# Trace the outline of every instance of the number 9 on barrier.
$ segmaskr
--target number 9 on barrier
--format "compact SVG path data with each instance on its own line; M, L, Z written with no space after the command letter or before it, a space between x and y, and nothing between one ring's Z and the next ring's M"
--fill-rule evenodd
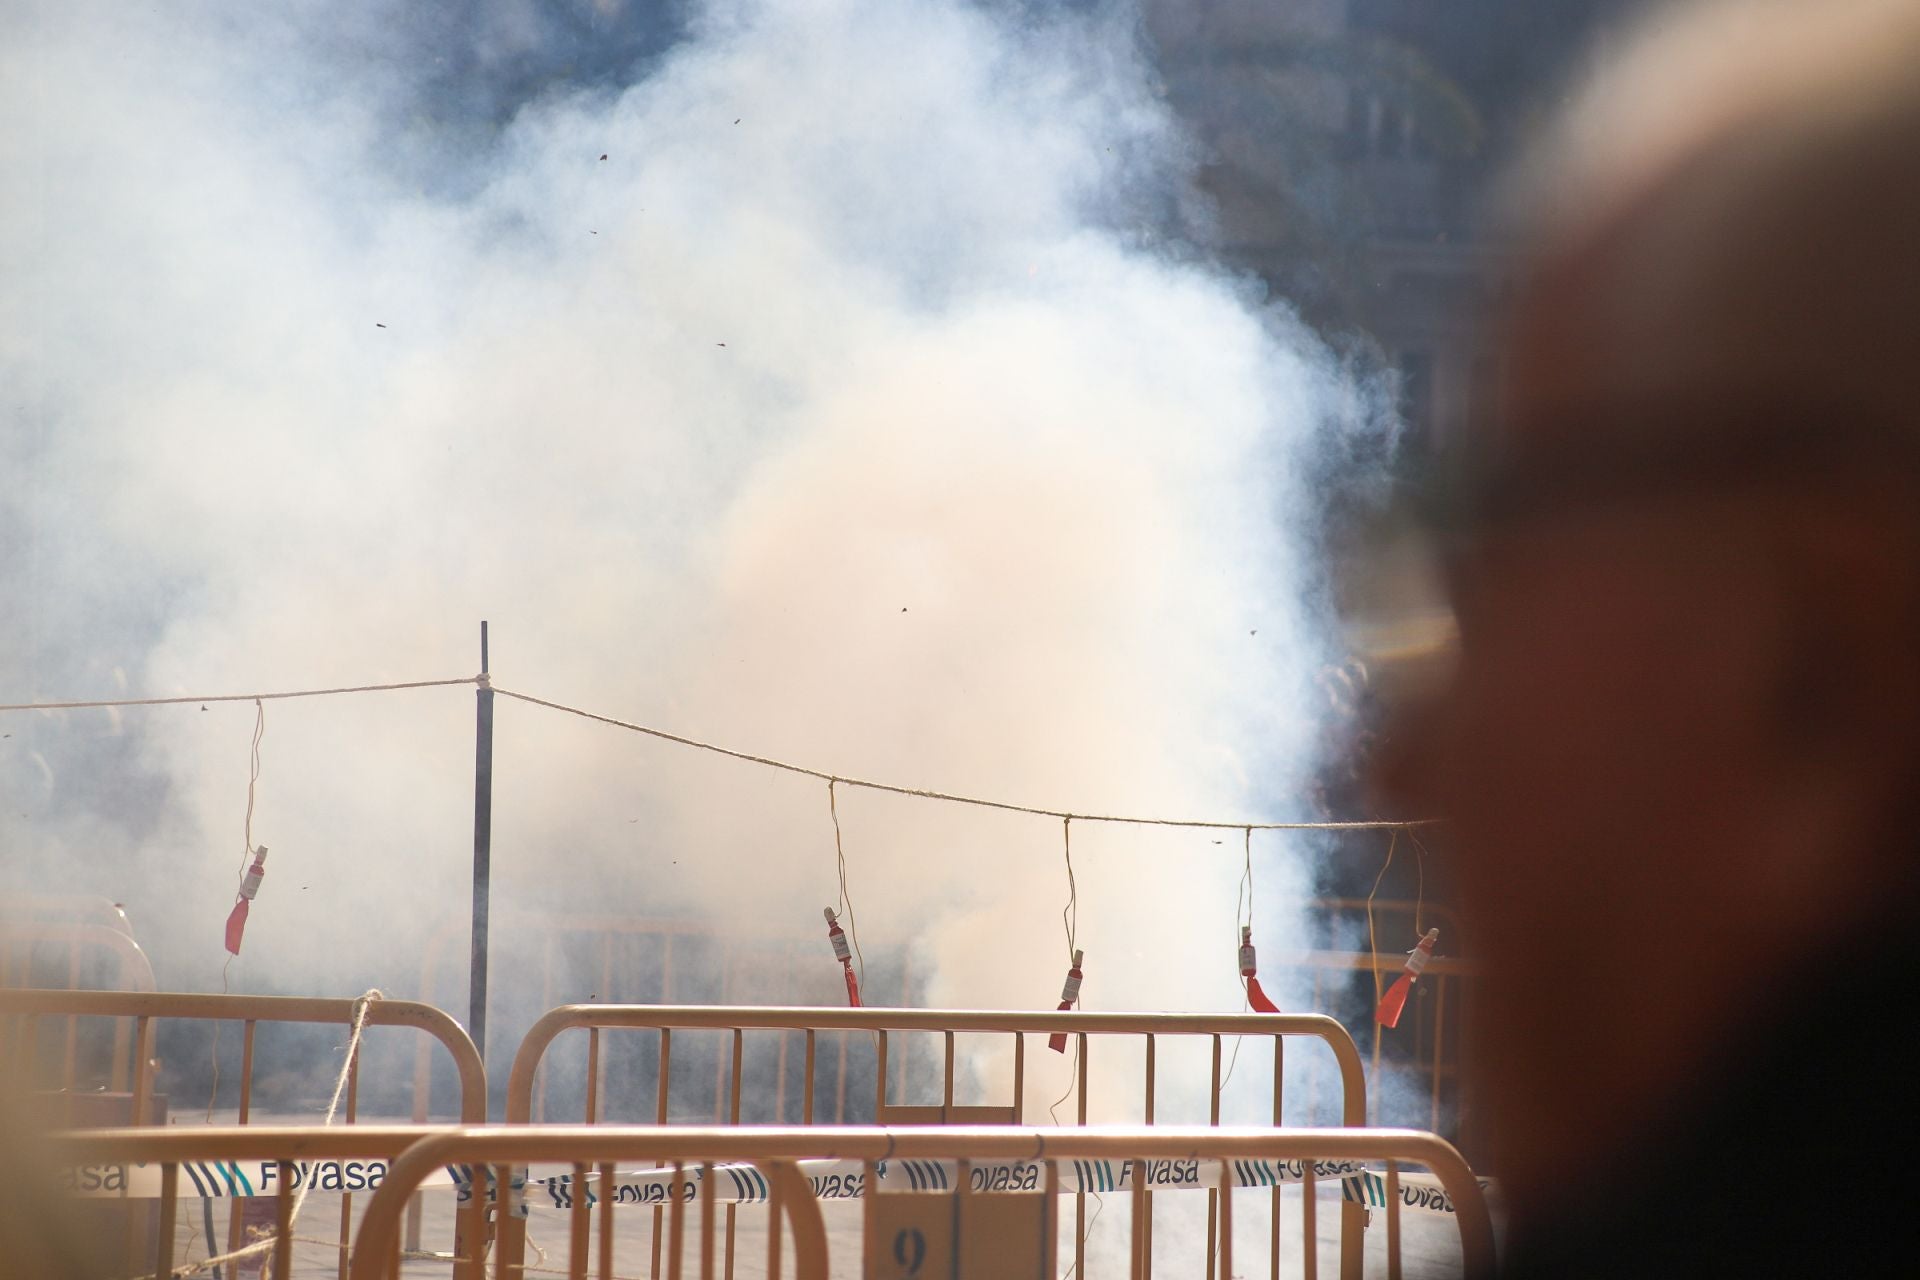
M869 1198L868 1254L863 1273L865 1280L1046 1280L1050 1276L1058 1198L958 1191L946 1193L886 1193Z

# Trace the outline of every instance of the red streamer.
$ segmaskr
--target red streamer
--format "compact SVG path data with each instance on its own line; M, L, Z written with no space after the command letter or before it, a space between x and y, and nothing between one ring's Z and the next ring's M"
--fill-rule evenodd
M1432 957L1438 934L1438 928L1429 929L1409 955L1402 972L1382 997L1376 1009L1376 1023L1391 1029L1397 1027L1412 987Z

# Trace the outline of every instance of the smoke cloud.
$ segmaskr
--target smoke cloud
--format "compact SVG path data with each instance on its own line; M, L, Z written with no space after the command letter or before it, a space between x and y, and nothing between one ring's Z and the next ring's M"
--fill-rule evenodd
M461 48L473 79L510 64L517 95L462 107L427 92L458 72L386 8L12 4L0 22L0 335L5 627L0 660L10 698L254 690L466 675L477 669L475 620L491 619L497 684L835 772L1083 812L1299 818L1317 733L1310 675L1323 658L1311 537L1315 459L1377 425L1370 400L1285 310L1163 233L1189 213L1190 146L1158 98L1134 18L1109 6L1053 12L925 0L784 4L714 0L642 39L626 27L613 65L530 89L525 55L554 33L505 4ZM413 990L429 934L467 910L474 698L441 689L268 704L251 833L273 851L233 986L337 994ZM827 787L502 699L497 712L495 910L700 916L746 935L816 933L839 892ZM125 900L168 988L220 986L220 932L242 858L251 704L6 717L0 835L15 884ZM1058 822L841 788L836 798L865 957L913 967L931 1004L1050 1008L1065 970L1063 833ZM1239 833L1074 824L1071 835L1089 1008L1234 1009ZM1301 845L1257 834L1259 937L1282 947L1310 865ZM511 950L492 978L502 1002L540 1003Z

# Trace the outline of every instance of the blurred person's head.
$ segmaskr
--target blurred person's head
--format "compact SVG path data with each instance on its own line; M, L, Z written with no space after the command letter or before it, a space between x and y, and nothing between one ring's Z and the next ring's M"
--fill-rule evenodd
M1476 459L1445 529L1460 651L1432 753L1434 799L1453 820L1464 906L1491 975L1476 1052L1500 1127L1499 1161L1522 1209L1615 1150L1809 972L1913 902L1920 843L1914 800L1920 785L1920 3L1742 1L1657 19L1652 37L1607 74L1531 173L1531 250L1504 327L1504 404L1470 448ZM1854 975L1861 984L1901 981L1886 972Z

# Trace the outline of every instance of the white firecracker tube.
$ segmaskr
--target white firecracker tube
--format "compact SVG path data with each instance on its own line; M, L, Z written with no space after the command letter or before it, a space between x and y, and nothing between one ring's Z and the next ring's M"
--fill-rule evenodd
M255 898L263 878L264 870L264 861L268 851L265 845L255 848L253 860L245 874L239 889L241 897L250 901Z
M845 963L851 963L852 955L848 940L843 929L838 924L834 909L826 908L822 910L829 928L829 938L837 959Z
M1404 971L1416 977L1422 973L1433 955L1434 944L1437 940L1438 929L1430 929L1413 951L1409 954Z
M1257 968L1255 947L1250 940L1250 927L1241 927L1242 939L1239 951L1239 966L1241 973L1245 975L1254 973Z
M1064 1003L1069 1005L1077 1003L1082 981L1081 971L1084 952L1076 950L1073 955L1072 965L1063 985L1061 998Z

